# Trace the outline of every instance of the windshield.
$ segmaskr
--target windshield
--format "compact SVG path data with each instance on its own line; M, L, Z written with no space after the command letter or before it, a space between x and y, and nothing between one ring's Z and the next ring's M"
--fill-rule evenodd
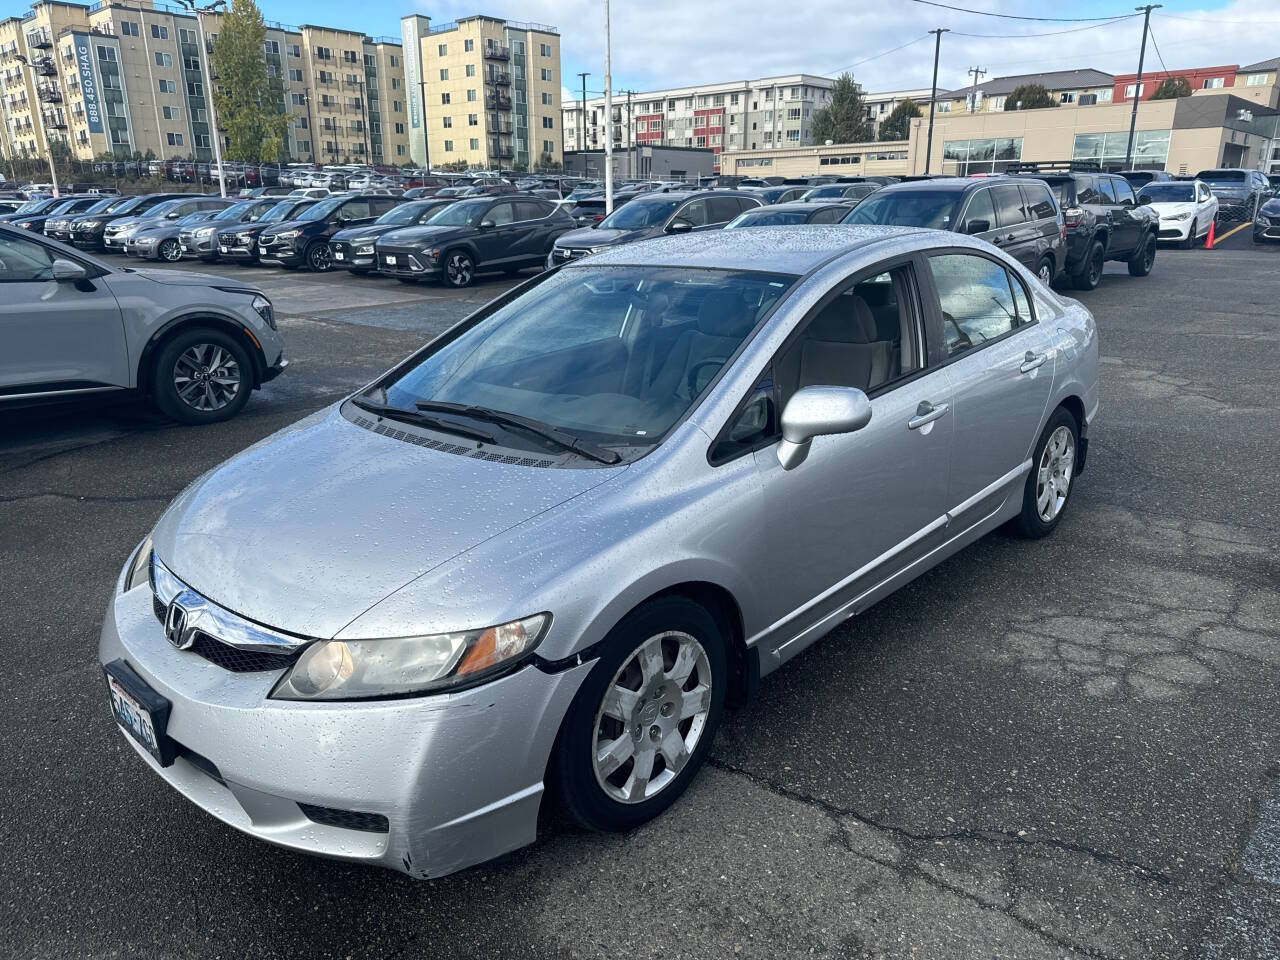
M596 442L646 446L656 444L702 393L720 368L797 278L760 272L635 266L611 267L585 264L563 269L438 348L386 388L387 404L410 410L420 400L481 406L526 417ZM512 441L538 443L526 435L515 433Z
M205 210L190 213L176 222L176 226L183 227L199 223L207 222L217 218L213 216L213 211ZM156 229L169 229L161 227Z
M639 229L658 225L664 222L681 203L683 199L668 199L659 201L640 200L628 203L617 209L599 224L600 229Z
M146 211L147 217L152 217L159 218L164 216L188 202L183 198L176 198L167 200L157 204Z
M421 214L434 208L435 204L431 202L424 203L409 203L398 205L377 219L376 223L389 225L414 223Z
M84 212L90 214L113 210L114 207L121 205L125 202L125 198L115 197L110 197L99 200L95 203Z
M1182 202L1191 202L1195 200L1195 189L1193 184L1188 182L1162 182L1148 184L1141 189L1138 199L1140 203Z
M843 222L854 224L893 225L920 227L949 230L953 227L958 199L961 195L960 191L914 190L874 194L861 202Z
M1223 171L1205 171L1197 174L1197 178L1213 186L1219 186L1234 187L1242 185L1246 179L1245 171L1221 170Z
M785 225L799 224L807 222L808 211L795 210L771 210L765 209L749 211L742 214L726 225L725 229L732 229L752 226Z
M275 222L280 222L286 220L300 206L296 200L292 200L278 203L274 206L261 218L260 222L264 223Z
M52 209L54 205L64 202L62 198L56 198L48 197L35 200L30 200L26 202L14 212L18 214L31 214L40 213Z
M121 215L128 214L137 208L146 199L146 195L136 195L129 198L117 207L112 208L110 212L114 214Z
M47 212L51 214L60 214L75 211L84 201L80 198L69 200L64 200Z
M245 201L233 204L223 209L212 218L219 221L238 221L242 215L253 207L256 201Z
M431 225L470 226L478 223L485 212L489 209L490 201L486 200L477 201L462 201L446 206L428 218L425 223Z
M301 221L311 221L322 220L342 205L346 198L342 196L338 196L319 201L296 218Z

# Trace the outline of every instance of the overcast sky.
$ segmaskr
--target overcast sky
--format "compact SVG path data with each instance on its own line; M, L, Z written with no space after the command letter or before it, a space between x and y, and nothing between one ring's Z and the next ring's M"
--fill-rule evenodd
M613 88L639 91L698 83L741 80L795 72L834 74L847 66L868 91L928 87L932 68L932 27L949 27L953 32L943 37L938 85L952 89L966 85L968 66L987 67L987 77L1090 66L1112 73L1135 72L1142 25L1140 17L1105 25L1006 20L945 10L906 0L803 0L790 8L777 0L612 0ZM563 82L574 93L579 89L578 71L589 70L588 93L596 96L604 87L603 0L410 0L403 6L384 2L353 9L348 0L259 0L266 19L343 26L377 35L399 35L399 16L415 8L438 23L477 13L555 25L561 33ZM1249 63L1280 55L1280 2L1276 0L1166 0L1152 18L1154 38L1168 68ZM945 0L956 6L1037 17L1092 17L1132 13L1136 0ZM865 63L858 62L919 38L919 42ZM1159 70L1160 60L1149 43L1147 63Z

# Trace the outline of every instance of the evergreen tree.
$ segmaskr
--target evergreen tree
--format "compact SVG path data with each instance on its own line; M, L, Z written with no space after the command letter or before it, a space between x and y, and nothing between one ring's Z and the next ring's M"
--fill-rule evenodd
M1059 102L1043 85L1034 83L1018 85L1005 99L1004 111L1026 110L1046 108L1059 106Z
M1192 89L1189 80L1185 77L1167 77L1160 82L1151 96L1150 100L1159 100L1174 99L1192 96Z
M231 10L219 20L219 31L211 54L211 72L216 75L214 94L219 126L229 140L227 158L250 163L275 162L283 159L288 116L282 112L283 88L281 78L269 76L264 52L265 22L254 0L232 0Z
M849 143L866 142L872 140L871 125L866 116L866 110L860 91L851 74L845 73L836 79L829 104L815 111L812 116L810 125L812 141L819 145L830 139L833 143ZM781 109L780 101L773 104L775 109Z
M881 123L879 133L879 141L909 140L910 120L922 116L921 111L909 97L897 105Z

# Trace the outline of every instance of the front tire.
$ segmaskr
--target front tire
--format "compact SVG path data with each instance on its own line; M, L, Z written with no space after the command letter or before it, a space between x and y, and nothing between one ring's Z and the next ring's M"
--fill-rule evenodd
M195 327L178 333L164 344L153 362L150 381L153 399L159 410L169 418L185 424L198 425L223 421L237 414L247 403L253 384L253 360L246 346L224 331L206 327Z
M1072 276L1072 284L1077 290L1088 291L1095 289L1099 285L1105 260L1105 252L1102 242L1095 240L1080 271Z
M667 596L648 602L631 613L606 637L603 654L580 688L562 723L549 771L566 812L578 824L597 831L623 831L645 823L671 806L689 785L708 752L722 714L728 677L725 639L715 619L704 607L683 596Z
M475 273L475 264L470 254L462 250L452 250L446 254L442 275L445 283L452 288L459 289L467 287L473 282Z
M1032 461L1032 469L1026 480L1022 509L1014 524L1017 531L1026 538L1037 539L1046 536L1054 530L1063 516L1072 490L1079 445L1079 427L1073 415L1065 408L1059 407L1054 411L1037 442Z
M1156 238L1154 233L1148 233L1139 248L1127 262L1129 274L1134 277L1145 277L1152 271L1156 254Z
M177 262L182 258L180 243L175 239L166 239L160 245L157 251L159 258L164 261L170 263Z
M305 257L308 268L314 272L328 272L332 267L332 255L327 243L323 241L314 241L307 249Z

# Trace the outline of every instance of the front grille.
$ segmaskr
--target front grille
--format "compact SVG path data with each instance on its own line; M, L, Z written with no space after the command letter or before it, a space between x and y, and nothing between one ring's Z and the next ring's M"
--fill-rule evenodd
M318 823L345 829L376 833L389 833L389 821L384 815L372 813L343 810L298 802L298 806L307 818Z
M1179 239L1182 235L1181 231L1174 229L1164 229L1159 231L1158 235L1159 239Z
M279 670L290 666L296 657L296 651L288 654L267 653L243 650L223 643L203 633L197 633L194 644L189 651L230 672L259 672Z

